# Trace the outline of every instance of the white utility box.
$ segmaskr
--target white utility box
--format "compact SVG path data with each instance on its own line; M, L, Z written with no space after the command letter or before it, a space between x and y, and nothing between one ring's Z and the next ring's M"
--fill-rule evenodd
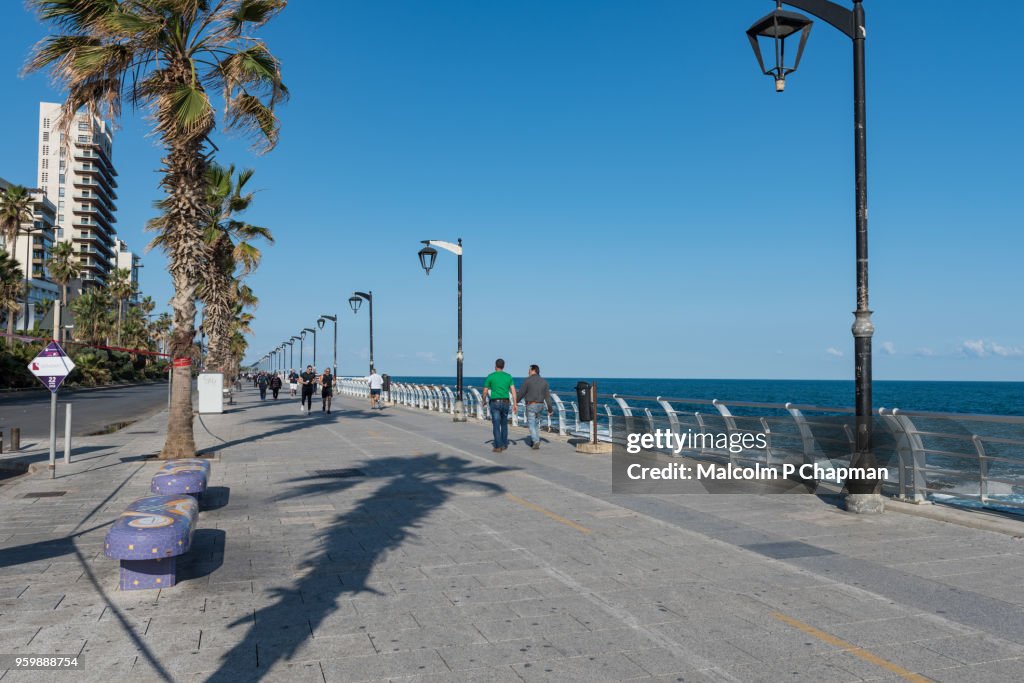
M200 414L215 413L223 413L224 409L223 388L223 373L202 373L198 375L198 405Z

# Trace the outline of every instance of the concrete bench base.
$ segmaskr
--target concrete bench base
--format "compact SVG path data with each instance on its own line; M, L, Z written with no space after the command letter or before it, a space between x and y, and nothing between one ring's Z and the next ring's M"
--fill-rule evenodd
M120 589L124 591L135 590L156 589L175 586L176 581L176 557L141 560L120 560Z

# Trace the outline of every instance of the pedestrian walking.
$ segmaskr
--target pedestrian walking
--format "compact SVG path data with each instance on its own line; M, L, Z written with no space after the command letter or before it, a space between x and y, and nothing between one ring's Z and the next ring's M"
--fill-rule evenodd
M290 388L290 396L294 398L297 394L299 376L297 372L293 369L291 369L288 376Z
M331 406L333 394L334 382L334 377L329 366L320 377L321 386L322 404L322 412L331 413Z
M305 371L300 375L299 380L301 387L301 396L300 411L309 414L311 413L312 399L317 378L312 365L308 365Z
M371 408L382 409L381 399L381 395L383 387L383 380L382 376L378 374L375 368L371 367L370 374L366 379L370 390L370 404Z
M529 368L527 377L522 383L518 392L518 398L524 402L527 421L531 440L530 445L533 450L538 450L540 446L540 438L539 423L542 411L546 410L547 415L552 415L552 404L549 385L546 379L540 376L540 369L538 364L532 364Z
M269 381L265 373L261 373L256 379L256 385L259 390L261 400L265 400Z
M508 448L508 420L510 407L517 403L513 377L504 371L505 363L504 359L498 358L495 362L495 370L485 378L483 398L484 403L489 407L493 433L493 452L502 452Z
M272 391L273 399L278 399L279 391L281 390L283 383L281 377L276 373L271 377L269 386L271 391Z

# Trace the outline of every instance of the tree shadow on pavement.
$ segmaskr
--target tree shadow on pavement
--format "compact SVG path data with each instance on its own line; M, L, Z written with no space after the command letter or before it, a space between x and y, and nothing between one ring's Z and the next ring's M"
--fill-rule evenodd
M321 499L376 480L384 483L331 521L316 550L307 555L301 566L309 570L289 587L276 589L273 603L232 624L230 628L248 625L246 634L222 659L219 668L205 680L216 683L239 680L238 663L255 656L258 667L246 673L247 680L262 680L278 662L292 659L327 617L337 611L339 598L368 592L379 594L368 582L374 566L386 553L401 546L427 518L453 495L455 486L472 486L497 495L505 491L501 485L472 478L507 472L514 468L498 466L476 466L462 458L429 454L417 456L395 456L367 461L345 470L314 472L309 476L288 480L295 487L275 497L279 501L315 496ZM373 520L373 533L365 533L368 520ZM359 527L359 536L353 535L352 527ZM303 628L292 628L298 622Z

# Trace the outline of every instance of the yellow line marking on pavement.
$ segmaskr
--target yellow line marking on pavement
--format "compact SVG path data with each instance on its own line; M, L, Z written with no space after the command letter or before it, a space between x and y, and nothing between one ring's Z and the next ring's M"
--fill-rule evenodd
M540 513L556 521L564 524L584 534L589 534L593 531L573 521L560 516L542 507L532 503L510 493L505 493L506 498L518 504Z
M872 664L881 667L894 674L906 680L916 683L931 683L931 679L903 668L896 664L881 658L862 648L777 611L772 611L770 616L822 641L841 649Z

